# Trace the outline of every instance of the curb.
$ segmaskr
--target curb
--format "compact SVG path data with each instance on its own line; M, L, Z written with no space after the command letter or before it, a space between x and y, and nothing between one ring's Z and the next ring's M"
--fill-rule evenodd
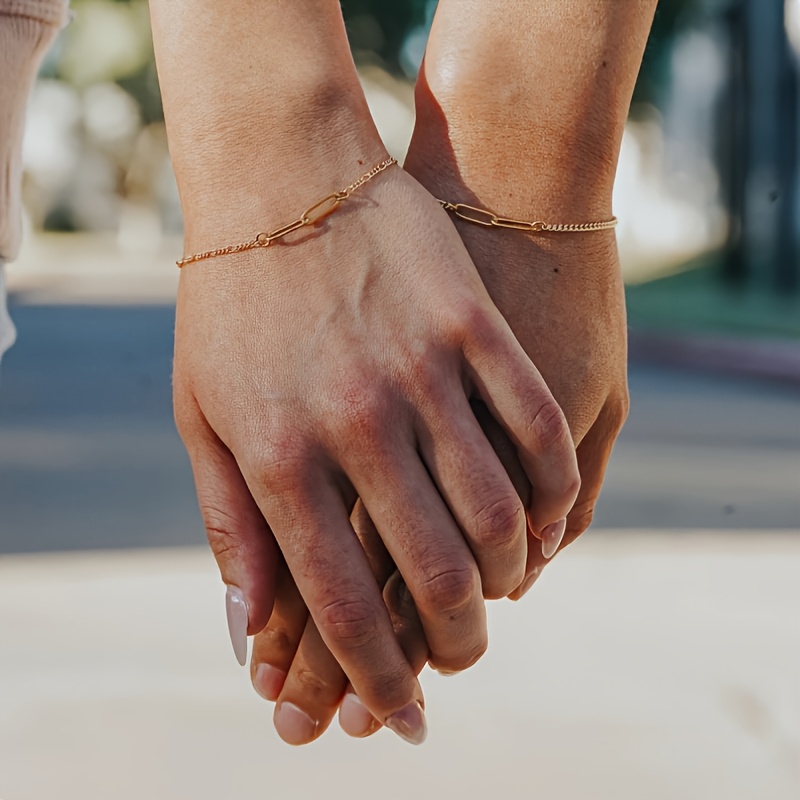
M739 339L732 337L673 334L631 330L629 338L629 359L631 363L646 363L680 367L745 377L770 380L800 387L800 341L781 339Z

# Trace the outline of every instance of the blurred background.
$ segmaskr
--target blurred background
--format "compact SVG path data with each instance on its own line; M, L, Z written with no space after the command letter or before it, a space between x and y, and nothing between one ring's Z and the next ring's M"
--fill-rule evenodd
M8 275L18 342L3 360L0 400L0 799L244 797L369 797L378 785L385 798L457 790L466 799L499 790L564 798L795 798L800 796L800 71L800 0L662 0L651 35L623 144L615 197L631 327L631 417L615 451L593 533L558 559L524 606L491 605L494 645L478 667L452 683L427 675L433 741L419 754L384 738L353 744L332 733L312 751L288 751L270 732L269 710L248 689L226 652L222 598L197 511L189 468L170 416L170 357L181 216L167 149L145 1L72 0L75 17L50 53L31 99L24 152L26 245ZM391 153L402 159L413 125L413 84L436 3L428 0L343 0L349 34L370 106Z

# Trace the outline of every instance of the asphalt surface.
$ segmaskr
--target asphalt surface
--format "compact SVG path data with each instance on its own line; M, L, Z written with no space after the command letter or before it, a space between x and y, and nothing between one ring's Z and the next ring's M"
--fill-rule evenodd
M0 388L0 553L195 545L203 541L203 530L197 513L188 463L172 422L169 390L173 310L168 304L139 306L22 305L13 309L20 339L3 361ZM634 365L631 370L632 414L613 457L595 525L596 530L800 530L800 390L796 387Z

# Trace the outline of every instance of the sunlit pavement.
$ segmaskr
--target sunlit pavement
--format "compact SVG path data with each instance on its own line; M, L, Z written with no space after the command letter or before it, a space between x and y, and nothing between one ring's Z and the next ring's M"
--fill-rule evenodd
M215 800L222 798L451 798L478 799L489 797L632 800L796 799L800 790L800 542L796 537L752 530L746 535L608 535L587 540L559 558L522 604L491 604L491 650L473 671L455 678L424 677L430 724L429 742L417 750L383 731L369 741L349 740L335 728L309 749L293 749L280 742L271 727L271 708L249 688L247 673L236 665L226 640L222 593L209 555L196 549L43 556L10 556L0 561L0 796L7 800Z
M102 272L102 248L81 274L65 273L61 286L32 272L15 284L20 340L4 361L0 397L0 554L0 652L0 799L5 800L199 800L236 797L313 798L543 797L564 800L798 798L800 786L800 396L795 388L634 366L631 376L633 411L612 463L595 531L557 560L522 604L491 604L491 649L481 664L454 680L426 674L430 742L415 750L384 732L367 742L349 741L335 729L306 751L288 748L272 733L269 707L252 692L226 641L221 588L203 542L187 463L172 425L169 398L173 276L158 278L152 261L139 278Z

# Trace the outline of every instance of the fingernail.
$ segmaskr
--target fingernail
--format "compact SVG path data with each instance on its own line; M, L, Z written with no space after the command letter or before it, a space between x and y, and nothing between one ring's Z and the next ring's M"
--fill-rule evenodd
M566 529L566 519L563 519L546 527L542 532L542 553L545 559L549 559L556 553L564 537Z
M351 737L362 738L373 732L379 724L354 692L348 692L343 699L339 712L339 723L343 731Z
M274 718L275 728L283 740L289 744L296 745L306 744L312 740L316 732L317 724L312 718L299 708L290 702L284 702L277 707Z
M526 595L538 579L542 571L541 567L536 567L531 572L519 589L516 599L519 600Z
M440 676L445 677L451 677L455 676L460 673L458 671L454 671L437 668L434 667L434 669Z
M272 702L276 701L284 685L286 678L286 672L266 663L262 663L257 668L254 681L254 687L260 696Z
M247 643L248 613L246 601L242 592L238 587L228 585L226 595L226 605L227 619L230 637L235 656L240 665L245 666L247 659Z
M386 721L386 726L409 744L420 745L425 741L427 734L427 726L424 712L419 702L414 702L389 717Z

